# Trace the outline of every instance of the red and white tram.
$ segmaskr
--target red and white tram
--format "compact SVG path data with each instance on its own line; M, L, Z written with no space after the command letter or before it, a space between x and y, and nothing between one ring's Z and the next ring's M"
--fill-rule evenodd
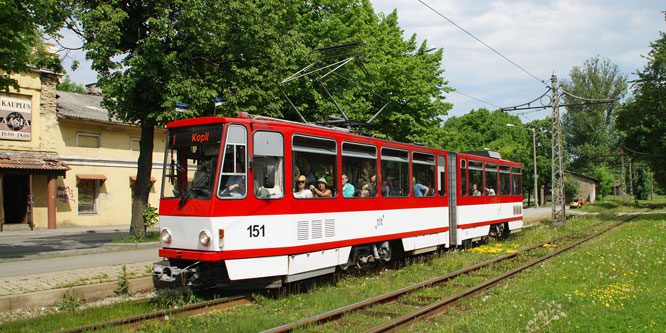
M158 252L165 260L154 265L153 278L157 284L180 283L226 286L247 285L267 287L324 274L372 261L388 261L397 256L422 253L487 237L492 234L505 234L522 228L521 167L518 163L466 153L458 153L352 134L344 130L240 114L238 118L215 117L180 120L169 124L159 213L162 249Z

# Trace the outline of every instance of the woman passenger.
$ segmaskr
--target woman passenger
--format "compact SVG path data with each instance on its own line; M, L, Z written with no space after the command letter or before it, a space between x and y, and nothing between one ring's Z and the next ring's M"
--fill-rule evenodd
M313 193L309 190L305 188L305 187L307 180L305 176L303 175L299 175L295 183L295 191L293 194L295 198L311 198L313 197Z

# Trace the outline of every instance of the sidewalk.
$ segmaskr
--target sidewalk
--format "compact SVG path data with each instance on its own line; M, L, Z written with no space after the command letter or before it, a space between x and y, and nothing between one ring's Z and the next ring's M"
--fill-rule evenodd
M105 282L116 282L122 273L122 267L126 265L126 271L130 278L146 277L151 275L152 263L160 260L158 253L159 243L125 244L110 243L114 238L123 237L128 234L128 226L115 226L113 227L85 227L54 229L36 229L32 231L4 231L0 233L0 296L16 295L26 293L82 285L97 284Z

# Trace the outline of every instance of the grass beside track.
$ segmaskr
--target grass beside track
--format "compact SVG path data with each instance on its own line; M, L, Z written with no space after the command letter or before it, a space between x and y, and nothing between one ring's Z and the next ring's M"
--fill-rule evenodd
M408 259L403 267L395 270L389 265L379 273L355 272L307 283L290 285L256 297L253 306L234 308L223 312L182 319L170 319L168 323L149 323L141 327L142 331L178 332L185 331L260 331L340 307L419 282L603 221L608 225L627 218L619 217L615 213L651 210L652 214L643 215L571 251L531 268L506 282L449 309L443 314L408 328L413 331L522 331L545 330L565 331L630 330L662 330L666 322L666 296L664 263L666 257L666 200L661 196L658 201L624 205L621 201L608 201L583 207L582 211L601 212L601 215L570 217L565 228L555 229L548 223L542 223L502 242L496 242L464 251L453 251ZM99 309L93 309L72 313L62 313L2 325L0 331L49 331L128 316L140 310L123 310L125 303ZM365 326L324 326L320 331L358 331L372 326L371 317ZM494 268L484 268L479 274L497 274ZM481 282L485 277L471 276L461 278ZM456 290L456 283L451 283L446 291Z

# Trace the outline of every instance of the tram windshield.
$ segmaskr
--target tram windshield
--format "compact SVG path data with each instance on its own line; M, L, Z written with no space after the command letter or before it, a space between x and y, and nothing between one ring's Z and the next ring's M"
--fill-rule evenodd
M221 123L213 126L209 125L170 129L168 135L168 142L165 155L162 192L162 197L166 199L173 198L181 198L180 206L184 205L188 199L210 199L214 190L214 182L220 151L223 127Z

